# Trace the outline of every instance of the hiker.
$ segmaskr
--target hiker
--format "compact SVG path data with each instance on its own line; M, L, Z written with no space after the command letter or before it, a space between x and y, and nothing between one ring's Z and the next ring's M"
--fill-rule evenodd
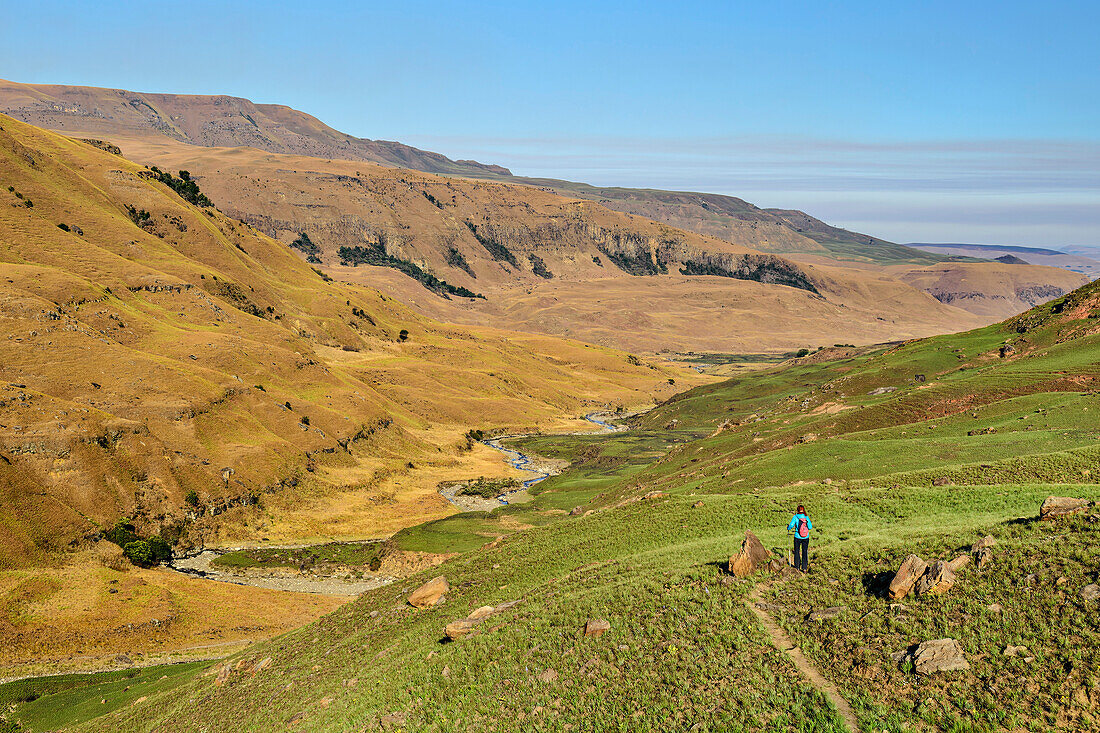
M812 523L805 510L804 505L799 505L787 528L789 533L793 531L794 535L794 567L804 573L808 571L808 556L809 534L813 527Z

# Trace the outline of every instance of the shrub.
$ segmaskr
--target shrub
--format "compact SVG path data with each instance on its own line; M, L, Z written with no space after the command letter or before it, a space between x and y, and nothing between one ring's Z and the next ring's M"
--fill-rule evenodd
M358 245L350 247L342 246L337 250L342 264L354 266L364 264L394 268L416 280L433 292L447 298L452 294L460 297L484 299L484 296L461 286L454 286L426 271L413 262L387 254L384 243L376 243L365 247Z
M810 352L810 350L806 348L802 348L797 351L795 355L797 356L795 357L802 357L808 355Z
M104 537L108 540L121 547L125 547L126 544L140 539L136 532L133 524L128 519L119 519L112 528L104 532Z
M59 223L58 222L57 227L62 230L68 232L70 231L70 227L67 224L63 223Z
M153 552L149 542L139 539L127 543L123 548L123 553L132 563L141 567L150 567L153 563Z
M403 342L407 340L409 336L409 332L405 329L401 329L399 333L399 340Z
M171 547L166 540L158 536L153 536L146 541L148 546L152 563L169 562L172 558L172 551Z
M183 170L179 171L181 177L177 178L168 173L160 170L154 165L151 169L159 181L171 188L186 201L194 205L202 207L213 207L212 201L200 191L196 182L192 180L188 171Z
M465 224L475 238L486 250L494 260L506 262L514 267L518 269L518 262L514 254L503 244L491 236L479 231L478 226L469 220L465 220Z
M534 274L544 279L549 279L553 278L553 274L547 267L543 259L533 253L529 253L528 258L532 265L532 269Z
M137 226L141 227L151 219L151 214L147 211L143 209L140 210L131 205L127 204L126 206L126 210L129 217Z
M381 558L376 555L370 559L368 568L373 572L377 572L381 568L382 562Z
M193 488L186 493L184 500L187 505L193 507L198 507L200 502L197 493Z

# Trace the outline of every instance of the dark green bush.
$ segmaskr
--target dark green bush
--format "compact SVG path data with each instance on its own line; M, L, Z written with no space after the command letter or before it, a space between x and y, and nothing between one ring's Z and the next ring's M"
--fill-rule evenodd
M128 519L119 519L113 527L104 532L104 538L123 548L128 543L141 539L136 533L134 525Z
M123 548L123 553L132 563L141 567L148 567L154 564L153 559L153 552L149 542L141 539L129 542Z

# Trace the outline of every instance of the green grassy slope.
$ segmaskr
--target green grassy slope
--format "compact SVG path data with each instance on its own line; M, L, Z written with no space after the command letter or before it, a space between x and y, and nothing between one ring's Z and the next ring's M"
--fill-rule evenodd
M1097 581L1096 525L1081 517L1042 525L1029 520L1048 494L1100 498L1095 480L1100 432L1100 285L1095 283L998 326L861 353L827 352L685 394L637 420L634 432L600 437L528 438L527 446L577 460L577 468L541 485L533 502L494 513L454 517L401 535L397 541L437 549L468 550L440 568L453 586L443 606L415 612L403 599L426 575L367 594L327 618L230 660L273 660L264 672L233 674L222 687L204 676L85 726L95 730L146 730L162 724L174 730L370 729L397 713L409 730L842 730L837 713L770 647L743 600L757 584L792 637L852 704L865 730L1094 730L1098 724L1096 605L1077 595L1083 585ZM784 527L797 502L806 502L817 526L811 575L791 581L723 579L721 567L747 528L785 555ZM908 551L948 560L989 532L999 541L988 569L963 569L957 586L945 596L906 599L899 607L879 595L882 581ZM971 670L921 677L891 661L890 653L944 635L959 639ZM480 634L456 643L441 643L443 626L479 606L517 599L522 603L485 621ZM581 629L588 618L607 618L612 630L601 638L583 638ZM809 610L846 605L837 621L807 622ZM1009 644L1027 646L1026 656L1002 653ZM560 509L578 503L583 513L570 517Z

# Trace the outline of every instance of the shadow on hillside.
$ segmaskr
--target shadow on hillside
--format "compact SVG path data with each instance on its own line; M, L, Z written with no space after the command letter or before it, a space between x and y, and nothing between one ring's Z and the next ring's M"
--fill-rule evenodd
M862 582L865 592L869 595L879 598L888 598L889 594L889 586L895 575L895 571L887 570L888 571L870 572L864 573L862 577Z

